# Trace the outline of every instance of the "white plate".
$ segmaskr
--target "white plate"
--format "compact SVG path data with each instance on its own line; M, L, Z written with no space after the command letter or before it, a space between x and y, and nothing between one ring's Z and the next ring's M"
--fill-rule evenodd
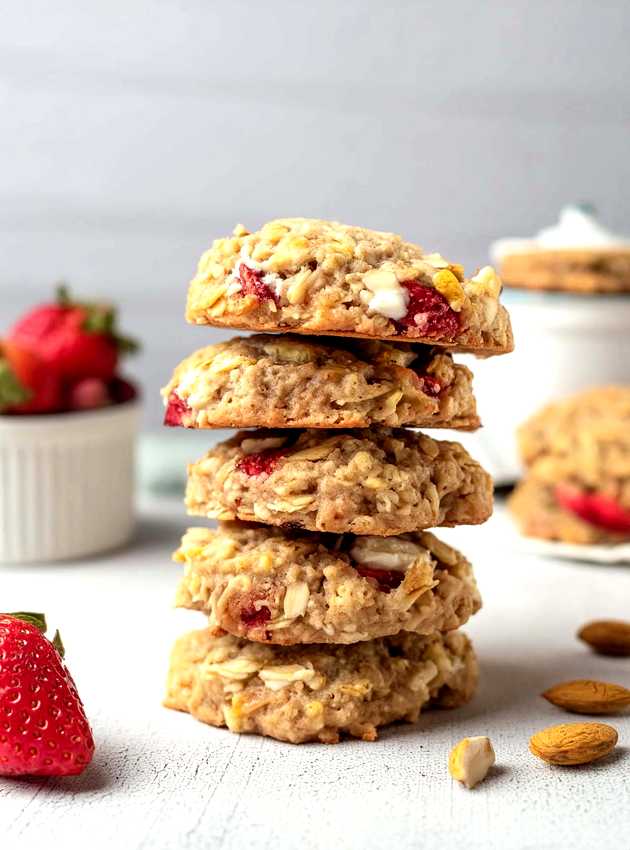
M521 536L521 548L524 552L545 557L560 558L558 559L604 564L630 564L630 544L602 545L581 545L542 540Z

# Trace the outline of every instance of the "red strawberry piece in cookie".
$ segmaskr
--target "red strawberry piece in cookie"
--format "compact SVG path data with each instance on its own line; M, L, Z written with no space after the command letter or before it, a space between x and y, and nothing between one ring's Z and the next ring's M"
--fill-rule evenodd
M120 353L135 351L137 347L135 342L119 335L116 328L116 313L112 306L104 304L93 304L73 302L65 288L59 288L56 302L36 307L16 323L8 335L11 341L29 347L58 372L63 380L77 381L83 378L98 378L106 382L113 379Z
M286 454L286 450L280 449L268 449L258 453L253 453L245 456L238 461L235 468L249 476L270 475L275 469L280 459Z
M363 577L376 583L381 592L388 593L397 588L402 582L404 578L404 573L396 570L379 569L362 566L355 566L356 571Z
M397 325L406 331L408 336L421 336L439 339L452 340L456 337L460 330L460 319L457 313L453 311L445 297L438 290L414 281L407 281L402 284L408 290L409 298L406 316L398 321Z
M246 606L241 609L240 616L241 621L249 628L253 628L265 625L271 618L271 613L268 607L264 606L257 607L253 604Z
M438 379L428 375L416 374L415 376L418 381L422 392L432 398L438 398L442 388Z
M179 396L174 392L169 395L164 418L164 425L171 427L185 426L185 420L192 411L188 404Z
M41 358L38 353L13 341L8 340L0 343L0 413L29 414L50 413L60 409L62 401L62 391L60 378L58 372Z
M564 508L590 524L610 532L620 534L630 534L630 511L624 508L608 495L594 491L583 491L573 485L560 484L555 487L555 496L558 503Z
M235 273L241 283L241 290L244 295L253 295L260 301L272 300L278 305L278 299L276 294L263 280L264 272L249 267L244 263L240 263Z
M66 776L82 773L93 758L94 750L93 736L74 682L63 660L63 647L57 633L52 643L44 635L47 626L42 614L0 614L0 775Z

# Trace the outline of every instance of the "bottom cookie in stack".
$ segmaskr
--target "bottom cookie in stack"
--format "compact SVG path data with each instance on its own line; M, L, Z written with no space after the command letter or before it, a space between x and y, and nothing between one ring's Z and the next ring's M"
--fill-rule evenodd
M378 726L402 720L415 722L422 709L431 707L454 708L467 702L474 694L478 673L477 662L469 639L459 631L423 636L402 632L397 635L343 646L312 644L289 646L272 646L248 641L229 635L214 636L211 629L190 632L178 640L172 652L165 706L185 712L208 724L228 727L232 732L261 734L292 743L315 741L334 744L344 734L370 741L376 740Z

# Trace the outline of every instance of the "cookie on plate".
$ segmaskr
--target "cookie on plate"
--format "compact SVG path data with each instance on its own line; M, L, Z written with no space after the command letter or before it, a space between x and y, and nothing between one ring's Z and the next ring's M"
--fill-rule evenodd
M371 741L376 739L378 726L401 720L415 722L423 708L435 707L452 708L464 704L474 695L478 673L476 658L468 638L459 631L425 637L404 633L391 637L342 646L304 645L289 647L268 646L227 635L214 637L208 629L188 634L178 640L172 652L165 703L167 707L190 713L200 721L216 726L227 726L232 732L261 734L292 743L315 741L337 743L343 734Z
M341 339L332 344L299 336L255 335L209 346L194 353L178 366L171 380L162 392L166 406L165 424L197 428L231 427L306 428L346 428L367 427L373 424L473 430L479 426L472 386L472 374L466 366L454 364L450 354L428 346Z
M186 566L176 599L177 606L206 612L211 626L254 641L277 644L316 643L348 644L406 631L426 634L459 628L482 606L470 563L458 552L427 532L388 538L285 531L277 528L226 522L217 529L190 528L174 558Z
M589 294L630 292L630 239L616 235L600 224L590 208L569 206L562 210L557 224L542 230L533 238L503 239L496 241L491 249L493 260L497 265L502 278L507 286L537 290L553 290Z
M506 284L512 287L539 290L564 291L587 294L606 293L612 294L630 292L630 249L575 249L549 251L539 250L532 253L506 255L499 267L502 278Z
M465 279L462 267L448 262L438 254L429 254L398 236L322 220L298 218L273 220L252 234L239 225L231 237L217 239L201 259L188 293L187 320L192 323L261 331L353 336L400 341L415 341L483 355L511 352L513 345L509 316L498 300L502 284L492 268L486 267L470 279Z
M591 545L600 544L617 544L630 540L630 511L621 514L614 503L610 503L597 494L584 494L573 488L556 487L533 478L527 478L517 485L508 502L511 511L520 529L525 536L573 544Z
M520 485L512 499L512 508L523 529L530 535L579 543L616 542L630 538L630 387L609 386L588 390L549 405L521 426L518 435L520 452L526 469L526 482Z
M529 470L543 474L552 465L563 475L582 477L586 485L598 485L607 479L622 480L630 479L630 386L604 386L583 391L547 405L523 424L518 430L518 445L523 462Z
M318 531L388 536L430 527L483 523L492 513L492 479L459 443L434 440L424 434L385 428L367 430L339 431L314 430L296 431L245 431L216 446L197 462L189 466L186 504L191 515L227 520L237 519Z

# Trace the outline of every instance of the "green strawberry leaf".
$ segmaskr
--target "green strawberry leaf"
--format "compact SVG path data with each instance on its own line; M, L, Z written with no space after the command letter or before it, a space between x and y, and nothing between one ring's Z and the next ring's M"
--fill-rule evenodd
M16 613L10 613L7 615L15 618L30 624L37 628L40 632L45 633L47 629L47 625L45 616L43 613L23 612L18 612Z
M7 614L10 616L30 624L44 634L47 630L46 616L43 613L21 612ZM60 636L59 630L56 630L51 642L62 659L65 655L65 648Z
M119 353L123 354L133 354L139 351L141 347L139 341L133 338L115 334L114 339Z
M83 330L89 333L112 336L115 325L115 309L109 305L91 304L92 305L82 304L81 306L84 311L85 316L82 325Z
M84 315L82 329L91 334L99 334L110 337L116 346L120 354L133 354L139 350L140 346L137 340L119 334L117 327L117 311L113 305L106 303L98 303L76 302L72 299L69 288L61 283L56 290L56 300L58 305L67 308L78 308L82 310Z
M65 648L60 636L59 630L56 630L52 642L53 645L59 654L62 659L65 655Z
M8 409L29 401L32 396L32 391L22 384L5 358L0 358L0 413Z

